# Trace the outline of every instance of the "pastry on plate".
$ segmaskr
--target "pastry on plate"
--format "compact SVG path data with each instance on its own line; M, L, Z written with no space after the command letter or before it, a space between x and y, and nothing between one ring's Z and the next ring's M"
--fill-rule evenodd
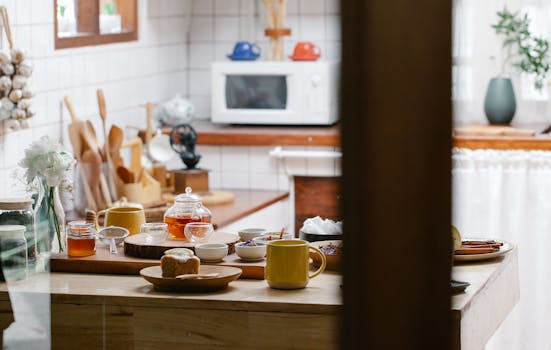
M193 274L197 274L199 270L200 262L199 258L193 255L178 255L170 254L168 255L164 255L161 259L161 264L162 276L165 277L173 278L180 275Z

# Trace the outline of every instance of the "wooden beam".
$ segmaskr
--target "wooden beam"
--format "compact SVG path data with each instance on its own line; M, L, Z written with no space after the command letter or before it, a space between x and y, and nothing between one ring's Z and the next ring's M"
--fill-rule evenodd
M451 0L416 1L404 0L341 0L343 48L341 86L342 145L343 153L342 211L344 222L344 310L340 331L340 349L449 349L452 345L452 324L449 293L451 262L450 214L452 109L451 102Z

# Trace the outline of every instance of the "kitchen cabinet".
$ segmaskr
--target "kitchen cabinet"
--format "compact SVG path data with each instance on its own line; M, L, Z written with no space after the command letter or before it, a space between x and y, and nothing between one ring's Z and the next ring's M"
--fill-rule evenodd
M341 220L339 206L340 190L339 185L340 177L322 177L294 176L294 189L292 192L294 195L295 225L295 236L299 236L300 229L306 219L317 216L334 220Z

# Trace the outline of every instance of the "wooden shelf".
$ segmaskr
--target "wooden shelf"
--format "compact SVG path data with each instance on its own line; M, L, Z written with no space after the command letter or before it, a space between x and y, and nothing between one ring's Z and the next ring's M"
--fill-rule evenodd
M453 141L453 146L458 148L479 149L517 150L551 150L551 137L547 136L523 137L517 137L501 136L497 137L475 136L454 136Z
M203 145L227 145L250 146L323 146L340 147L340 125L324 126L245 126L223 125L213 124L209 122L194 122L192 126L196 129L198 136L198 144ZM164 129L163 132L168 135L171 129Z
M485 149L508 150L551 150L551 134L541 134L539 133L549 125L539 124L534 124L530 125L513 125L515 128L533 130L537 132L535 136L461 136L454 135L453 139L453 147L472 149Z

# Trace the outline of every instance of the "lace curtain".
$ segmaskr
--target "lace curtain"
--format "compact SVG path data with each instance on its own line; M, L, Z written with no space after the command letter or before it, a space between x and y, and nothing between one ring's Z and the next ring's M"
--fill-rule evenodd
M453 181L453 210L452 223L458 227L463 234L476 237L497 237L511 242L519 247L520 301L487 345L486 350L551 349L551 249L551 152L535 151L510 151L454 149L452 177Z

